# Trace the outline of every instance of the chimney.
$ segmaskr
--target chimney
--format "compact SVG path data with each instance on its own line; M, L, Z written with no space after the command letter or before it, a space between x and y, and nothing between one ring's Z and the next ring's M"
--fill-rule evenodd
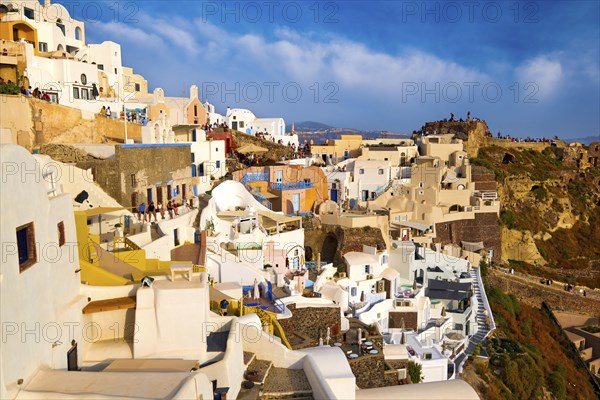
M46 8L50 6L51 5L51 1L49 0L44 0L44 8Z

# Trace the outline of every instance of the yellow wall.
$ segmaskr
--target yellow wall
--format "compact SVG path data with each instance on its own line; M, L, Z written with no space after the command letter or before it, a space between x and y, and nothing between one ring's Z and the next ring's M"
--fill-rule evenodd
M206 124L207 120L206 110L198 98L195 98L188 106L186 110L187 116L187 124L195 124L202 125ZM194 106L196 106L197 116L194 115Z
M169 115L169 107L164 103L156 103L158 104L150 105L148 108L148 116L149 120L154 121L159 120L160 110L163 110L166 119Z
M38 56L38 34L36 29L32 26L23 20L19 20L15 21L0 22L0 39L3 39L11 41L19 41L20 39L24 39L28 42L33 44L34 50L34 54ZM15 27L17 30L17 36L15 39L14 32Z

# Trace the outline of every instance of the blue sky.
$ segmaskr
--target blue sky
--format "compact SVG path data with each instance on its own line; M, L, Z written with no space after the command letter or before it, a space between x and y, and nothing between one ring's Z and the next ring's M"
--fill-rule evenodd
M600 134L600 1L485 2L342 1L338 2L284 1L231 2L173 1L121 2L93 3L99 6L78 6L75 17L86 21L87 42L112 40L122 45L124 63L146 77L151 88L163 87L168 95L177 96L187 92L193 82L200 87L202 100L208 98L222 114L227 106L249 108L262 117L284 116L286 122L312 120L342 127L410 132L428 121L447 117L451 112L464 117L467 112L486 120L492 131L518 135L576 137Z

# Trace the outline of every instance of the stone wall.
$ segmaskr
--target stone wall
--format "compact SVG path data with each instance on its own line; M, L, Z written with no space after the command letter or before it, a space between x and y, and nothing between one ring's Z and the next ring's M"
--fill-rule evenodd
M168 201L167 185L171 185L171 191L179 184L181 191L185 183L187 199L193 197L193 185L198 183L200 178L191 176L191 151L189 146L142 146L128 147L117 146L114 159L78 162L77 166L86 169L92 168L92 172L95 180L108 194L125 207L136 206L143 201L148 205L147 189L151 187L153 194L153 200L156 204L159 196L156 190L161 190L163 205ZM137 193L136 204L132 204L132 193ZM181 195L175 199L180 203Z
M497 265L500 260L502 248L501 243L501 232L498 217L496 213L476 213L473 220L468 219L445 223L436 223L436 233L437 237L434 240L435 243L441 243L442 245L453 244L460 246L462 241L473 242L483 242L486 249L494 249L494 255L493 260Z
M534 307L540 307L542 302L546 302L553 310L558 311L572 312L578 314L597 315L600 308L600 301L590 296L585 297L575 292L567 292L558 287L543 285L518 276L504 273L497 270L492 270L492 276L488 281L490 285L508 293L514 294L519 300Z
M488 191L497 191L497 185L494 173L486 168L479 166L472 166L471 175L471 179L475 184L475 190Z
M344 266L343 255L351 251L362 251L364 245L373 246L380 250L386 249L386 245L381 230L373 227L365 228L344 228L339 226L320 224L317 222L313 221L303 225L305 228L305 248L308 248L313 260L315 259L317 252L320 252L322 260L333 262L335 266Z
M404 327L407 329L411 329L417 332L418 328L418 317L417 312L395 312L389 311L389 328L402 328L402 320L404 323Z
M109 141L124 141L124 122L116 119L111 119L99 116L94 119L83 118L81 110L20 95L1 95L0 100L0 127L11 132L10 137L3 137L3 142L17 143L30 150L35 146L50 143L64 144L69 143L105 143ZM141 125L128 123L128 138L141 141Z
M313 347L319 340L319 327L323 338L325 339L327 327L331 328L333 337L335 334L335 327L338 326L338 335L341 328L341 317L339 307L316 307L296 308L295 303L287 306L292 313L292 318L280 319L279 322L283 328L286 334L297 334L306 339L309 339Z
M349 360L349 364L356 379L356 384L359 388L364 389L388 386L389 384L385 372L385 363L384 356L380 354L381 355L370 355L362 356L353 360Z

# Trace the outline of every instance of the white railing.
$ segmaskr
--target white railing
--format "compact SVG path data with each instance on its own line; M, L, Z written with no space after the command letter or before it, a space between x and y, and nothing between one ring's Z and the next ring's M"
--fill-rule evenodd
M485 337L489 336L492 331L496 329L496 327L492 311L488 301L483 282L481 276L481 272L480 268L475 268L477 283L480 289L480 292L485 310L488 312L488 316L490 319L489 330Z
M475 192L473 196L478 197L484 200L497 200L498 196L497 192L488 191L484 192Z

